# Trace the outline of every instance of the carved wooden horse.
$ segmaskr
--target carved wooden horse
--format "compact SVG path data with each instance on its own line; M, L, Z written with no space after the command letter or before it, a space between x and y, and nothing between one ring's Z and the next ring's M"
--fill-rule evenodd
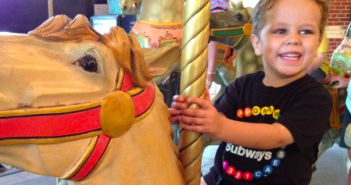
M234 60L231 64L234 66L234 70L226 65L217 64L216 67L217 73L216 73L214 82L221 85L220 89L216 96L212 99L214 101L223 93L226 86L237 78L246 74L255 72L263 69L262 59L255 54L249 37L252 27L250 23L251 19L250 12L251 14L251 8L244 8L241 3L235 4L234 10L225 12L215 13L211 14L211 31L210 40L216 41L220 43L225 44L236 50L236 56Z
M232 11L211 14L211 21L210 25L213 30L210 39L221 43L217 60L216 67L217 72L215 76L215 82L221 85L221 88L217 96L218 97L223 91L225 87L236 78L245 74L254 72L263 68L261 59L254 54L251 42L246 42L247 38L251 31L250 25L246 24L250 22L250 16L248 10L242 6L242 3L238 3ZM157 48L168 44L174 42L181 44L182 40L182 27L183 0L142 0L140 7L140 14L139 19L131 32L137 35L139 41L143 47ZM230 56L228 52L228 46L236 50L235 56ZM235 61L232 60L236 57ZM174 65L178 65L176 62Z
M133 0L122 0L119 6L123 9L133 9L129 6L137 7L140 9L137 22L136 22L131 31L137 38L142 48L148 48L152 49L159 48L163 46L168 45L172 43L181 44L182 30L182 19L183 1L179 0L175 1L163 0L141 0L137 1ZM161 84L167 81L164 76L168 77L173 71L179 71L180 56L175 60L168 60L168 64L171 66L172 70L165 73L165 71L160 71L155 68L155 70L150 72L155 76L154 80L156 84Z
M179 185L184 184L181 165L178 159L178 150L172 141L172 130L168 119L169 113L157 86L152 82L145 63L143 54L137 40L131 36L127 36L121 28L112 28L110 34L100 35L92 29L86 17L79 15L72 21L67 17L62 15L50 19L28 35L1 35L0 60L0 163L7 164L38 174L68 179L79 185L112 184L116 185L153 184L170 184Z

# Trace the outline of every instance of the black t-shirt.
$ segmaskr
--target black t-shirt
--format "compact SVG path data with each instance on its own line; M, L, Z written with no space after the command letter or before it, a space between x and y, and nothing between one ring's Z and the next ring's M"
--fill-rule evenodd
M324 133L329 129L329 117L332 105L332 101L329 92L325 89L321 83L317 82L311 76L307 75L287 85L280 88L268 87L263 84L264 72L257 72L239 78L227 87L224 93L214 104L218 111L223 113L227 118L240 121L256 123L266 123L268 124L279 123L285 126L290 132L294 139L294 143L290 145L270 150L261 150L239 146L234 143L230 143L222 142L217 151L215 159L215 166L211 168L210 173L204 177L207 184L210 185L215 184L228 185L308 185L311 179L312 171L311 167L315 162L317 158L318 146Z

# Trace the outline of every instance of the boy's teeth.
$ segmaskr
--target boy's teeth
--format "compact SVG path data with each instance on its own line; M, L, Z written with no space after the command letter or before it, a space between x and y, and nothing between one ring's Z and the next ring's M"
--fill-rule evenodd
M283 54L282 57L287 58L297 58L301 55L297 54Z

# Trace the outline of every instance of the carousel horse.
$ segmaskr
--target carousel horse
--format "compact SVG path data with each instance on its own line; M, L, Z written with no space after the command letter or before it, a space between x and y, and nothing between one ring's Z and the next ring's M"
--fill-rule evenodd
M237 78L246 74L252 73L263 69L263 65L261 57L255 55L253 47L249 37L251 33L252 27L250 23L251 19L251 8L244 8L241 1L238 4L233 4L234 8L230 11L215 13L211 13L211 20L210 25L211 29L210 34L210 40L215 41L228 46L235 50L236 53L233 62L222 65L224 63L216 62L216 68L217 72L215 76L214 82L221 85L218 92L212 101L215 101L224 91L226 86ZM233 68L228 67L228 65L232 65Z
M241 2L233 5L233 9L227 12L211 13L210 20L211 34L210 39L220 43L218 56L216 60L216 72L214 82L220 85L220 89L214 100L222 94L226 86L238 77L248 73L254 72L263 68L261 59L255 55L250 41L246 41L251 32L250 18L250 13L251 9L244 8ZM184 2L180 0L141 0L139 19L130 32L136 35L142 47L147 48L158 48L166 45L170 43L177 43L181 46L182 38L182 22L183 6ZM177 70L180 63L174 63L173 69ZM159 83L164 79L160 79L155 82ZM164 77L170 74L163 74ZM119 5L122 7L126 4ZM230 49L234 50L232 53Z
M255 55L251 42L247 41L251 31L250 17L251 9L244 8L240 2L234 5L231 11L216 13L211 13L210 20L211 34L210 39L220 43L218 57L216 60L216 71L214 82L220 85L220 89L212 101L214 101L223 93L226 86L230 83L234 81L237 77L263 69L261 58ZM141 46L145 48L160 48L171 43L176 43L181 45L182 41L182 27L183 1L179 0L143 0L141 1L139 18L130 32L136 35ZM204 136L204 148L208 145L218 143L216 139ZM173 62L172 70L179 70L179 61ZM165 78L157 78L155 82L158 84L164 83ZM228 52L228 48L234 49L234 56ZM169 76L171 73L163 73L162 76ZM121 3L121 8L124 6Z
M161 47L170 43L176 43L181 45L182 40L182 17L184 2L181 0L140 0L141 2L140 7L139 5L140 11L138 19L130 32L136 35L139 41L142 48L157 48ZM126 3L134 0L125 0L120 3L121 8L128 4L133 4L131 3Z
M138 19L134 25L130 32L136 36L142 48L148 48L153 49L160 48L167 45L174 43L181 45L182 29L182 19L183 1L155 0L121 0L120 4L120 8L123 10L134 9L132 8L137 7L138 15ZM179 71L180 59L180 54L177 59L172 61L172 70L165 73L161 73L153 79L155 83L160 85L165 84L169 82L169 78L172 72Z
M1 44L0 51L0 163L10 165L37 174L67 179L78 185L115 185L156 184L179 185L184 184L181 164L178 159L178 150L171 140L173 132L169 120L169 114L161 93L153 82L146 65L142 51L135 37L127 35L122 28L112 27L109 33L101 35L92 28L85 16L79 15L73 20L61 14L50 19L28 34L0 35ZM149 51L146 58L151 55L148 60L154 60L158 55Z

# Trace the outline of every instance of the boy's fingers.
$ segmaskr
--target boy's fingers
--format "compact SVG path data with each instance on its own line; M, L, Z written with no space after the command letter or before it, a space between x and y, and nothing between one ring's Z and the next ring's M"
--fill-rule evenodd
M180 113L180 111L176 109L170 108L168 109L170 113L170 115L179 115Z
M175 109L171 108L167 109L169 110L170 116L170 120L171 124L177 124L179 123L180 115L180 110Z
M186 103L174 102L172 102L171 106L173 109L177 109L181 110L182 109L186 109L187 107Z
M190 104L195 104L197 105L201 108L207 108L208 106L208 104L209 102L203 99L199 98L189 98L188 101Z
M203 127L201 125L197 125L191 124L193 125L185 124L181 124L181 127L185 130L196 132L201 133L203 132Z
M179 95L175 95L174 97L173 95L173 101L178 102L184 102L185 98L183 96Z
M208 101L210 101L210 96L209 89L206 85L205 95L205 99Z
M184 121L188 123L199 124L203 124L203 119L206 119L209 114L207 110L202 108L189 108L181 111L182 119L184 119Z
M175 117L171 117L170 120L171 124L179 124L179 116L173 116Z
M191 111L183 111L181 117L179 117L179 121L187 125L202 125L203 123L203 118L199 116L193 116L193 114L188 114L189 112L191 113Z
M198 128L197 127L185 124L181 124L181 127L185 130L191 131L198 132Z

